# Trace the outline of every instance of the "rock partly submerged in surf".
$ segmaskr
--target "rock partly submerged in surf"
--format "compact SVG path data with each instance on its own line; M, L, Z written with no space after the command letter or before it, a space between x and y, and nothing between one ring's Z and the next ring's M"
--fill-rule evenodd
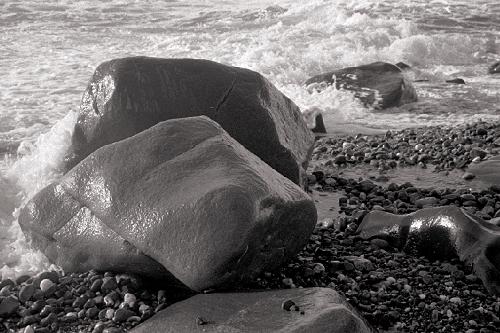
M318 75L308 79L305 83L309 90L323 91L328 86L335 85L336 89L344 89L354 91L356 97L360 99L365 105L373 106L381 109L398 106L417 101L417 94L412 84L406 77L398 66L383 62L376 62L371 64L355 67L349 67Z
M90 155L58 181L44 189L29 202L20 214L19 223L36 247L42 250L50 260L69 272L94 269L102 271L123 271L157 278L174 277L193 290L224 286L240 280L250 279L263 270L271 270L299 251L307 241L316 223L316 210L310 197L298 186L274 170L228 135L218 124L205 116L166 121L127 139L102 147Z
M315 126L311 129L313 133L322 134L326 134L327 132L324 124L323 117L321 113L318 113L315 117Z
M134 328L130 333L163 332L195 332L199 331L210 332L300 332L321 333L325 332L338 333L344 332L359 333L368 333L372 331L359 314L352 308L348 304L344 298L331 288L296 288L293 289L243 293L232 293L197 295L188 299L170 306L157 314L144 323Z
M124 139L142 131L164 120L204 115L219 123L229 134L247 149L258 156L273 168L297 184L302 184L314 141L314 137L308 129L297 106L259 73L247 69L228 66L207 60L189 59L167 59L143 57L132 57L107 61L98 66L93 75L83 96L80 110L72 139L72 156L68 158L68 169L100 147Z
M500 74L500 61L497 62L491 65L488 69L488 73L491 74Z
M500 294L500 227L496 226L466 212L455 206L445 206L439 207L422 209L414 213L406 215L396 215L381 211L372 211L365 216L358 229L359 235L365 239L383 238L396 247L425 256L432 260L448 259L457 255L463 261L467 264L472 265L476 274L482 281L488 291L495 294Z
M324 124L323 116L320 109L315 107L303 111L303 117L308 127L313 133L320 134L326 134L327 132L326 128Z

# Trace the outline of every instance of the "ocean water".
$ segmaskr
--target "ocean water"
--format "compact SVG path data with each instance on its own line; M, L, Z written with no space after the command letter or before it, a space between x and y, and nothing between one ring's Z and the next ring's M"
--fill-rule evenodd
M500 119L500 76L487 75L487 66L500 59L500 4L497 0L437 1L314 0L306 1L276 0L219 1L111 0L5 0L0 2L0 129L0 274L5 278L38 271L49 267L47 260L39 253L32 251L24 239L16 220L19 209L36 192L60 176L60 165L69 143L81 96L94 69L101 62L118 57L141 55L162 57L203 58L252 69L264 75L304 110L316 107L324 113L327 127L332 131L349 130L365 132L428 125L456 125L479 120L496 121ZM404 62L412 66L411 78L428 80L415 83L419 102L383 111L376 111L359 103L349 91L329 89L321 93L309 94L302 83L311 76L338 68L369 63L374 61ZM445 84L444 80L457 77L464 78L466 85Z

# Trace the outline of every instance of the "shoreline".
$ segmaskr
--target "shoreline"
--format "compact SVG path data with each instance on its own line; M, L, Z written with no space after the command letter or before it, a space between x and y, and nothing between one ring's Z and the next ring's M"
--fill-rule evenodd
M386 209L382 204L363 205L364 199L351 193L352 188L359 186L361 180L369 180L387 200L394 202L388 194L388 189L414 188L418 199L450 192L472 195L478 207L459 205L474 214L490 220L497 215L496 208L485 213L480 200L481 191L487 188L489 184L460 179L456 184L452 182L438 183L439 177L450 179L463 175L461 170L474 162L473 147L486 151L483 161L500 152L500 148L494 144L500 136L497 130L500 124L475 123L453 128L429 127L387 132L370 136L341 134L330 135L317 141L308 173L310 185L319 215L318 224L305 248L293 260L276 272L266 272L254 283L240 285L241 291L248 290L284 289L292 287L330 287L343 294L352 306L359 311L372 326L382 331L399 330L405 332L493 332L500 329L500 298L488 294L480 280L472 274L471 268L464 265L456 258L436 262L408 253L403 253L383 242L364 241L354 234L355 228L369 209ZM49 332L53 331L70 332L66 327L78 327L87 332L103 332L105 327L110 327L107 332L124 332L145 320L171 303L173 295L158 288L149 290L133 282L134 278L106 273L87 272L81 274L55 275L47 272L41 275L55 283L53 289L43 291L37 287L43 279L26 277L20 279L9 289L7 279L0 282L1 297L20 296L20 291L33 281L35 288L28 300L19 303L14 314L1 321L15 332ZM472 147L453 152L453 148L449 148L450 155L444 159L433 156L434 142L454 135ZM395 213L404 214L417 210L417 205L410 203ZM425 175L434 175L434 190L427 186ZM128 310L123 318L115 318L120 307ZM386 151L396 149L402 156L388 155ZM105 281L119 280L108 287L101 289ZM104 300L110 293L114 299L112 303ZM364 264L358 267L356 257L369 260L361 260ZM395 144L405 142L405 135L409 137L406 144ZM405 185L414 176L416 181ZM422 173L417 180L416 170ZM47 305L51 311L42 311ZM500 206L500 193L496 202ZM421 149L412 148L422 144Z

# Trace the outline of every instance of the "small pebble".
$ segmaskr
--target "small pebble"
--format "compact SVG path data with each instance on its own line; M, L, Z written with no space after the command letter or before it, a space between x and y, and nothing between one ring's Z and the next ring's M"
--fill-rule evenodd
M28 325L24 328L23 333L35 333L35 332L34 328L30 325Z
M282 309L286 311L291 311L292 306L293 306L297 305L291 300L287 300L282 303Z
M47 278L40 281L40 288L42 292L46 293L56 284L49 279Z

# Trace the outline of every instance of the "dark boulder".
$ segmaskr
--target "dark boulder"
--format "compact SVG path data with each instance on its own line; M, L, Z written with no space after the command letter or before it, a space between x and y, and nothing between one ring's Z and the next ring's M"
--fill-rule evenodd
M500 74L500 61L491 65L488 69L488 73L491 74Z
M141 57L134 57L112 60L99 65L90 81L82 99L82 103L72 139L72 151L67 164L68 169L100 147L124 139L142 131L164 120L204 115L219 123L232 137L279 172L297 184L301 184L303 175L308 163L314 142L314 138L302 118L299 108L261 75L251 70L223 65L212 61L192 59L168 59Z
M341 333L345 332L356 333L368 333L372 331L359 314L349 306L345 299L335 291L329 288L308 288L300 289L293 289L246 293L232 293L197 295L186 300L172 305L130 331L131 333L168 332L182 333L203 331L204 332L276 332Z
M356 97L360 99L365 105L373 106L380 109L398 106L408 103L417 101L417 94L412 84L405 76L399 67L388 63L380 62L376 62L371 64L355 67L350 67L338 70L315 76L306 81L305 84L309 89L322 90L329 85L334 85L338 89L344 89L354 91Z
M476 275L480 278L489 292L500 295L500 227L473 216L454 206L441 207L421 209L414 213L406 215L396 215L381 211L372 211L365 216L358 229L359 235L365 239L383 238L394 246L401 248L408 252L415 252L419 255L423 255L432 260L448 259L457 256L467 264L472 265Z
M299 251L307 241L316 223L316 212L312 199L296 185L278 173L228 135L218 124L203 116L165 121L130 138L102 147L90 155L70 171L59 181L50 185L34 197L21 212L19 222L26 235L52 261L68 272L96 270L122 271L156 278L175 277L190 288L196 290L227 285L238 280L251 279L262 270L271 270Z

